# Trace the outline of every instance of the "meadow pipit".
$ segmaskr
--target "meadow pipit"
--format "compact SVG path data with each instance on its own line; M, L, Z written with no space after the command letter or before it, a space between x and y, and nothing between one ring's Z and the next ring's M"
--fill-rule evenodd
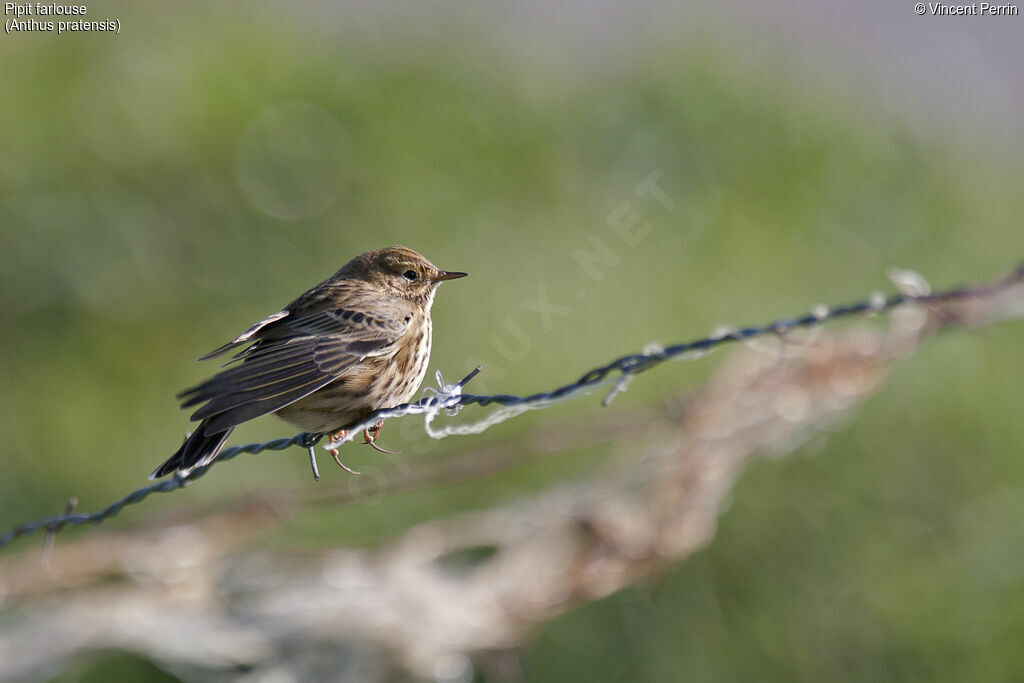
M199 358L204 361L240 347L228 367L207 380L179 394L185 407L203 404L190 418L201 422L180 448L150 475L151 480L176 471L184 473L213 461L235 426L270 412L309 432L331 433L364 419L370 412L410 401L425 376L430 355L432 329L430 311L439 283L468 275L461 272L442 271L417 252L400 245L359 254L328 279L309 290L280 311L253 325L232 341ZM367 443L374 445L381 424L364 433Z

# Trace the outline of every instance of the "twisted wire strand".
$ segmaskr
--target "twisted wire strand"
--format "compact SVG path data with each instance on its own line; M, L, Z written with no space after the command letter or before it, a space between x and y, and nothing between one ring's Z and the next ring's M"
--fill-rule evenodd
M687 354L709 351L723 344L769 335L780 335L790 331L863 314L885 313L905 303L932 304L991 294L1024 280L1024 263L1009 276L993 284L958 287L938 293L901 293L887 297L876 295L866 300L825 310L817 310L795 318L783 318L761 326L745 327L643 353L626 355L586 372L576 381L550 391L521 396L507 394L479 395L463 393L462 389L482 368L477 367L455 385L444 385L438 373L440 388L418 401L375 411L364 420L349 426L345 436L325 447L337 447L381 420L424 413L426 430L433 438L481 431L499 420L484 420L476 425L447 427L435 432L429 424L442 410L452 414L465 406L474 405L484 407L494 404L513 411L503 415L501 420L530 409L541 408L605 386L618 372L615 383L604 404L635 375ZM125 507L140 503L152 494L172 492L183 488L202 476L216 463L232 459L243 453L253 454L268 450L279 451L297 445L308 450L313 461L313 448L325 435L303 432L291 437L226 448L209 464L138 489L93 514L63 514L20 524L0 536L0 549L23 536L42 531L54 533L70 527L99 524L119 514Z
M215 462L232 459L243 453L257 453L268 450L283 450L294 445L306 447L314 446L320 439L321 435L302 432L291 437L278 439L263 443L255 443L226 448L222 450L215 461L205 466L193 469L186 477L177 472L171 477L139 489L110 504L98 512L89 514L64 514L17 525L7 532L0 536L0 549L17 538L39 531L55 533L65 528L86 525L97 525L117 515L127 506L140 503L152 494L171 492L185 487L195 480L204 475Z

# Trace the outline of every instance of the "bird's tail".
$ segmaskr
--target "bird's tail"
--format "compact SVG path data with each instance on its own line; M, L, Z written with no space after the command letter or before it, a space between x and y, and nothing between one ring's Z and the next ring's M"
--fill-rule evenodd
M214 460L220 451L233 428L211 434L206 433L207 421L203 420L198 426L193 433L188 436L182 445L174 454L151 473L149 479L156 479L176 471L186 472L196 467L205 466Z

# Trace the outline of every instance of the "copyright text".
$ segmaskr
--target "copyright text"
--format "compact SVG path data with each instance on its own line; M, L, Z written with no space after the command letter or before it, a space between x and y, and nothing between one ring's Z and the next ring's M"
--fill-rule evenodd
M1019 16L1019 7L1014 3L998 4L980 2L965 4L954 4L938 2L917 2L914 7L915 13L919 15L944 16Z

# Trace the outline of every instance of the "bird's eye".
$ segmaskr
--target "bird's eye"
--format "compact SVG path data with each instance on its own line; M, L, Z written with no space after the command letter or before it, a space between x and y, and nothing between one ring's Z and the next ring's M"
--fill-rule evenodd
M417 273L413 270L408 270L403 273L403 277L410 281L415 281L417 278Z

